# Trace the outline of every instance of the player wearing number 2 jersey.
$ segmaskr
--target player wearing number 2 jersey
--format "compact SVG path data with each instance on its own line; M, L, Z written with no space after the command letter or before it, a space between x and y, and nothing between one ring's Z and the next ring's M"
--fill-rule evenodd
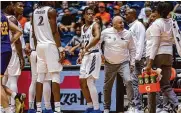
M49 6L55 6L55 2L51 2L45 1L47 2L40 2L40 4L38 8L34 10L33 17L33 26L32 24L33 30L33 36L35 40L35 45L37 53L37 69L38 77L36 87L36 99L37 109L37 113L42 113L41 104L42 93L43 87L43 83L45 79L46 73L50 73L52 81L52 88L54 97L55 105L55 113L60 113L60 85L59 87L60 79L60 72L62 69L61 61L63 53L63 48L61 47L60 38L57 28L56 19L57 13L56 15L56 10ZM37 42L37 47L36 45Z
M87 102L88 107L85 113L101 113L99 106L97 90L95 84L95 80L99 78L99 74L101 65L101 58L100 47L98 43L100 39L100 27L98 23L94 22L93 21L94 11L90 8L86 8L83 13L83 17L85 20L85 25L82 26L81 35L81 36L83 39L83 48L82 53L79 58L78 61L82 61L80 69L80 85L84 96Z

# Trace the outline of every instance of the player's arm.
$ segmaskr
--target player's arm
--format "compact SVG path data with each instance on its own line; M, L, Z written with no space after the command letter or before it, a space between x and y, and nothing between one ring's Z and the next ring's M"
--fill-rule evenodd
M34 14L33 12L32 19L32 37L34 40L34 44L36 50L37 42L37 41L34 30Z
M92 47L96 45L100 40L101 33L99 24L97 22L95 25L94 23L93 30L93 34L94 38L93 38L92 42L91 42L85 47L85 51L87 51Z
M12 38L11 41L11 43L13 43L17 41L20 37L22 34L22 30L15 24L9 20L8 21L10 30L13 32L15 32L15 33Z
M56 21L57 15L56 10L52 8L50 8L48 12L48 15L51 28L54 40L55 40L56 45L58 49L61 54L60 53L60 58L59 62L62 62L63 58L63 54L64 48L61 46L60 37L58 30Z
M17 51L18 57L19 55L21 65L21 69L25 68L24 67L24 59L22 49L22 44L19 38L18 38L16 42L14 43L15 45L15 47ZM14 23L14 24L18 26L18 22L14 17L10 17L9 20ZM13 33L13 37L15 33L16 35L16 32L11 32ZM20 36L19 35L19 37L20 37Z

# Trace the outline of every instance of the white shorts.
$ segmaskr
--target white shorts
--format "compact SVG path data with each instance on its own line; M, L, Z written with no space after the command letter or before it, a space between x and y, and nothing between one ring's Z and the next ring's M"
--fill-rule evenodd
M61 64L58 62L60 57L59 58L59 53L57 48L56 45L52 44L38 44L36 49L37 53L37 73L43 73L54 72L58 72L62 71L62 67L63 68Z
M32 51L30 57L31 66L31 70L32 80L35 81L36 81L38 77L37 70L37 52L36 51ZM51 80L51 77L49 73L47 73L45 80Z
M12 76L19 76L21 73L20 64L19 57L16 51L12 51L12 55L8 66L6 70L5 75Z
M99 77L101 65L101 54L98 52L94 53L92 53L88 55L85 55L82 60L82 63L80 67L80 74L79 78L89 78L87 77L92 76L96 79L100 78Z

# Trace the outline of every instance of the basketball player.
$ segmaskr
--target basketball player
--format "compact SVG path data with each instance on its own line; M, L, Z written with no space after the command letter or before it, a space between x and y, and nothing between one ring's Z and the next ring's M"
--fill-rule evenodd
M101 113L99 106L97 90L95 84L95 80L99 78L99 74L101 65L101 58L100 47L98 43L100 39L100 27L98 23L94 22L93 23L94 10L88 7L83 11L83 17L85 21L85 23L82 27L81 32L81 36L83 39L83 47L82 52L78 59L78 63L83 62L81 63L80 72L80 84L82 91L83 94L87 102L88 107L85 112L86 113Z
M4 11L5 7L10 4L8 3L10 2L0 2L3 4L1 14L1 20L0 24L1 28L0 27L1 37L1 71L0 82L1 86L0 90L1 94L0 99L1 100L0 103L3 108L4 108L5 112L6 113L13 113L13 112L9 106L8 96L10 96L14 98L15 99L19 99L17 100L22 101L23 97L21 94L16 94L18 93L14 92L8 88L4 85L2 85L2 79L4 75L5 70L6 70L8 65L11 58L12 52L11 46L10 44L14 43L22 34L21 28L20 30L15 24L14 24L10 21L9 21L2 11ZM9 29L13 31L15 33L11 39L10 41L9 34Z
M18 88L17 85L18 79L21 73L21 69L23 69L24 65L24 60L22 50L21 41L18 39L16 42L11 44L12 51L12 55L8 66L6 71L4 75L6 75L5 78L7 77L8 79L7 83L5 80L3 84L10 88L12 91L17 92L18 92ZM13 7L12 8L12 3L11 3L5 8L4 12L5 12L8 19L16 25L18 26L18 23L16 19L13 15L12 11ZM12 98L10 100L12 112L13 110L15 113L15 102L14 98ZM14 34L13 32L9 31L10 35L9 33L10 41L11 39Z
M47 2L40 2L40 6L36 9L35 10L33 14L33 20L32 24L33 30L33 37L35 41L35 45L37 53L37 69L38 77L36 85L36 97L37 113L42 113L41 104L42 92L43 88L43 84L47 73L50 73L52 82L52 89L54 97L55 113L59 113L61 112L60 107L60 72L63 68L61 64L62 60L63 52L64 50L62 46L61 48L60 38L57 27L56 21L56 17L57 15L56 10L49 6L55 6L55 2L51 2L45 1ZM37 41L37 47L36 44L36 39Z
M32 37L32 26L30 26L30 32L29 39L29 43L26 43L26 50L27 56L30 56L31 67L32 79L29 89L29 108L28 113L34 113L36 112L34 108L35 97L36 93L36 87L37 75L38 77L37 72L37 52L35 50L34 41ZM43 84L43 92L45 107L45 112L49 112L48 113L52 111L51 109L51 105L50 101L51 97L51 79L50 75L51 74L47 75L45 82ZM30 25L32 22L32 13L30 16Z

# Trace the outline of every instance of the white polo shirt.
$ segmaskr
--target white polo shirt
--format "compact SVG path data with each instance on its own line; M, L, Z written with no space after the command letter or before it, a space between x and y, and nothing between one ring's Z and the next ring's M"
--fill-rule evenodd
M134 60L135 54L135 47L134 42L132 37L131 32L125 29L123 31L119 32L117 32L117 30L112 27L110 28L106 28L106 29L102 31L101 36L101 41L103 41L105 42L104 49L104 54L106 61L112 64L118 64L122 63L126 61L130 61L131 65L135 65L135 58Z
M168 54L172 55L173 53L172 44L173 46L174 41L172 27L172 20L170 19L166 19L160 18L156 20L151 26L151 28L149 32L150 32L150 38L152 42L152 45L150 49L151 50L150 53L150 59L154 59L156 55L161 54Z
M146 33L145 27L140 21L136 20L135 21L129 24L129 28L130 26L129 30L131 31L132 35L136 48L136 53L135 60L141 60L142 57L145 57L146 53L145 49L146 49L145 47L146 43L145 39L146 35L145 37L145 31Z

